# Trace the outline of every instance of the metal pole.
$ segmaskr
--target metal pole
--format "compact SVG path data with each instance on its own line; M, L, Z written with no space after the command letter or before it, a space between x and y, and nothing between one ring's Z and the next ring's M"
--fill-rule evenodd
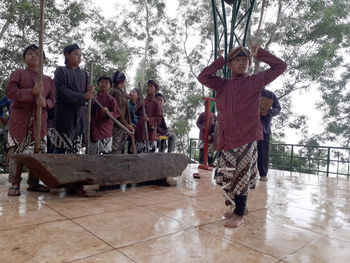
M190 138L189 149L189 154L191 160L192 158L192 138Z
M224 33L224 41L225 51L224 56L226 62L228 50L228 44L227 27L227 22L226 15L225 4L224 0L221 0L222 4L223 19ZM225 63L223 70L224 74L224 77L228 77L227 74L227 67Z
M88 100L87 118L87 128L86 145L86 154L90 154L90 137L91 119L91 99ZM88 85L92 85L93 81L93 63L94 62L90 61L89 68L89 81Z
M255 1L256 0L251 0L250 3L251 1L251 6L249 12L246 25L245 30L244 36L242 44L244 47L246 44L246 40L249 27L249 24L251 19L251 15L254 7Z
M327 160L327 169L326 176L328 177L329 176L329 172L330 158L330 147L328 147Z
M218 56L219 42L218 34L217 23L216 5L215 0L210 1L212 2L213 19L214 35L214 60L216 60ZM214 98L216 97L216 93L213 89L212 93L212 97ZM215 107L212 107L212 112L216 113L215 112Z
M290 170L292 173L293 169L293 159L294 149L294 145L292 145L291 152L290 166Z
M148 125L147 121L145 119L144 123L145 129L146 142L146 146L147 150L146 148L147 153L149 153L149 146L150 146L149 142ZM144 88L144 87L143 85L141 89L141 85L139 82L139 88L141 91L141 95L140 99L142 99L143 103L142 111L143 113L143 117L146 118L147 116L146 110L145 107L145 101L143 97L143 93L142 95Z
M135 137L133 132L130 136L131 138L132 149L134 154L136 154L136 150ZM126 105L129 121L129 125L132 125L131 116L129 108L129 103L126 104ZM126 95L127 91L126 93L126 88L124 84L124 92Z
M40 3L39 34L39 77L38 81L41 86L43 87L43 45L44 23L44 18L45 0L41 0ZM42 97L42 93L41 91L37 97L36 106L36 125L35 140L34 153L39 153L41 135L42 117L42 108L40 104L40 102Z

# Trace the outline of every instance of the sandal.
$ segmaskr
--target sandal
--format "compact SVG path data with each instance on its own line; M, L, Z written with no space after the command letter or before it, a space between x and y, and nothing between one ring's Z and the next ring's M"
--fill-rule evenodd
M33 186L29 186L27 189L27 191L42 192L48 192L50 191L49 188L46 187L46 186L40 184Z
M10 187L8 190L8 191L7 195L10 196L19 196L21 195L20 190L20 188L18 187Z
M200 179L201 178L199 174L200 173L193 173L193 178Z

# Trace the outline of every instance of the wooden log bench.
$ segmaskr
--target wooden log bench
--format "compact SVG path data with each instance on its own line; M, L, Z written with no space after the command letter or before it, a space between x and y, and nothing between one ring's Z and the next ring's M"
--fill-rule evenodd
M180 176L182 172L191 161L187 156L176 153L156 153L152 154L122 155L117 154L97 155L50 154L19 154L12 157L15 162L23 163L34 175L50 188L57 188L61 187L87 189L93 192L100 186L104 186L129 183L137 183L162 179L166 182L170 183L174 177Z

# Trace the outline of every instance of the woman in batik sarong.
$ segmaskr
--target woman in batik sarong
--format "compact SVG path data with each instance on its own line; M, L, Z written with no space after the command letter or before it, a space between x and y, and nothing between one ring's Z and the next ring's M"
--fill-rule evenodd
M90 154L106 154L112 152L112 132L114 121L106 114L109 113L116 119L119 115L119 109L115 100L108 92L112 85L112 81L109 77L104 75L98 79L98 83L99 91L95 99L104 107L102 109L95 101L92 101L91 120L91 133Z
M250 188L255 188L255 184L257 175L257 141L263 139L262 126L260 120L260 113L259 109L260 97L263 87L271 82L284 72L287 66L284 62L267 51L257 46L252 46L252 53L255 58L270 65L269 69L250 76L247 74L247 70L251 63L251 54L246 48L238 47L229 52L227 62L222 56L222 51L219 52L219 58L210 65L204 69L198 77L199 82L208 87L216 91L216 104L218 111L219 130L218 133L218 150L220 151L217 162L217 168L222 170L225 204L233 210L225 213L225 217L229 219L225 224L226 227L237 227L241 224L246 211L247 196ZM213 75L226 64L232 72L232 79L226 79Z
M75 154L81 151L82 146L83 134L86 128L87 104L89 99L91 99L94 95L94 86L88 86L88 73L84 70L80 69L79 65L81 61L82 52L77 44L73 44L64 48L65 62L66 66L58 67L55 72L54 80L57 92L57 102L54 115L54 128L49 133L49 137L51 142L54 147L54 153L61 154L69 153L70 154Z
M113 74L113 82L114 86L110 91L110 95L115 98L120 111L120 115L118 119L120 122L132 132L135 130L129 118L128 107L128 100L127 96L124 92L126 77L124 73L118 70ZM123 129L118 126L114 124L113 131L113 140L112 153L117 154L124 153L124 149L125 143L128 137L128 135Z
M39 57L39 47L35 45L30 45L24 51L23 56L26 66L26 70L16 70L11 74L10 79L6 88L6 94L8 98L12 100L10 108L11 113L11 117L9 121L9 132L7 144L9 151L9 156L22 153L33 153L35 141L35 134L37 122L36 108L38 103L42 106L42 110L39 152L42 153L46 152L47 116L47 110L53 108L56 102L56 92L53 81L49 76L43 76L43 85L38 84L40 66ZM12 185L8 191L8 196L20 196L20 190L21 174L23 165L17 164L10 160L9 173L9 180ZM35 177L29 172L27 181L28 185L27 191L47 192L50 190L39 183L39 179ZM42 91L42 96L39 101L38 95ZM45 53L43 55L45 60Z

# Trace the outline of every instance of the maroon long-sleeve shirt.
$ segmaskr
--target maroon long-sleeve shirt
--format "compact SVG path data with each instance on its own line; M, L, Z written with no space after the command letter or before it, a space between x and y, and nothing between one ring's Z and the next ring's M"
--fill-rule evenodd
M159 125L162 119L163 115L161 106L159 102L152 97L154 96L147 96L145 100L145 107L146 113L149 119L148 125L148 129L149 141L155 141L156 139L157 125ZM135 131L135 140L137 141L141 141L146 140L143 110L137 103L136 107L135 112L138 117L139 115L137 125Z
M224 66L225 62L224 58L221 56L209 66L204 69L198 77L199 82L208 87L216 91L216 104L218 111L219 130L218 133L218 150L228 150L262 139L263 135L262 126L260 120L260 113L259 109L261 90L285 71L287 67L286 63L262 48L258 48L257 59L270 65L270 68L253 75L244 74L230 79L226 79L212 75Z
M112 131L114 123L112 119L95 103L93 102L91 110L91 142L95 142L99 140L109 138L113 136ZM98 101L102 106L107 107L110 113L114 118L118 118L120 115L120 111L117 104L116 100L110 95L106 93L99 92L96 97Z
M28 130L31 117L34 116L32 137L33 141L37 125L36 113L36 98L32 94L35 84L38 80L38 73L29 69L23 70L16 70L11 74L10 79L5 91L8 98L12 99L13 101L10 106L11 116L9 124L9 131L12 137L14 137L18 143L22 142ZM47 135L47 110L53 108L56 102L56 91L53 80L47 76L43 76L43 85L44 89L42 95L46 100L46 107L42 108L41 129L41 138Z
M196 124L200 131L199 138L202 141L206 140L205 139L206 118L205 112L202 112L199 116L197 120ZM214 131L216 119L217 119L214 113L210 112L209 117L209 128L208 135L211 135Z

